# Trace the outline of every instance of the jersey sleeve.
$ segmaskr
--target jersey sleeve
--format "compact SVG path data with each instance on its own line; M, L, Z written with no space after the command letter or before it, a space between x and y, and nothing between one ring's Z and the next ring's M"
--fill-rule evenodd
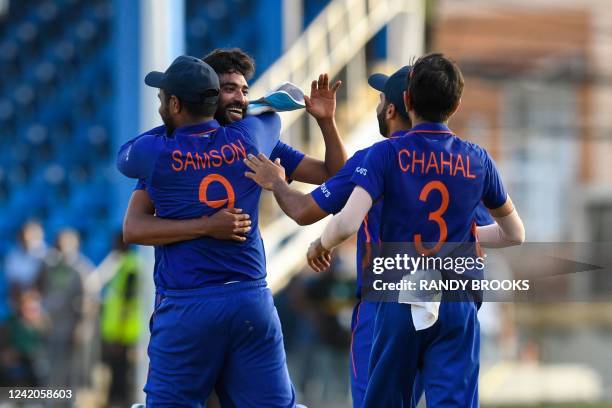
M385 178L386 168L389 162L388 158L390 151L390 146L389 141L383 141L374 145L368 152L361 165L356 167L354 171L351 179L353 183L365 189L371 196L373 203L384 195L385 183Z
M476 209L475 218L474 222L475 221L477 226L483 226L490 225L495 223L495 221L487 209L483 204L482 202L481 202Z
M157 158L164 145L164 137L154 134L146 133L129 141L120 147L117 157L116 165L119 171L127 177L131 178L146 179L151 176Z
M254 116L248 116L241 120L226 127L235 129L241 132L250 144L254 146L259 153L262 153L269 157L279 140L280 136L281 123L279 115L273 112L269 112Z
M291 177L292 174L298 166L305 156L305 154L289 145L282 142L283 141L278 141L276 145L272 151L270 155L270 160L274 161L276 158L280 158L281 164L285 169L287 177Z
M507 194L496 166L493 160L483 148L483 152L484 186L483 192L482 201L487 208L493 209L498 208L506 202L507 198Z
M134 188L134 191L141 190L146 190L146 183L145 179L139 178Z
M316 188L310 194L314 200L321 209L329 214L334 214L339 212L345 205L353 190L355 185L351 180L356 168L361 164L367 152L363 149L348 159L344 166L332 177Z

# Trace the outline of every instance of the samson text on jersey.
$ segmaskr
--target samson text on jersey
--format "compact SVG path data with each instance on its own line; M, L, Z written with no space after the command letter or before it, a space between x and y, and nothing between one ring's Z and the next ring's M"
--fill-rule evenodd
M214 120L200 124L177 129L171 137L155 132L146 133L128 142L121 148L117 161L118 169L128 177L144 179L147 190L155 206L156 216L175 219L188 219L212 214L223 207L238 207L251 216L252 228L245 242L222 241L207 237L158 247L158 264L156 270L156 286L167 289L189 289L228 282L258 279L265 277L265 260L263 244L257 225L261 188L243 175L247 169L242 161L248 153L270 155L279 143L280 120L276 113L250 117L223 128Z

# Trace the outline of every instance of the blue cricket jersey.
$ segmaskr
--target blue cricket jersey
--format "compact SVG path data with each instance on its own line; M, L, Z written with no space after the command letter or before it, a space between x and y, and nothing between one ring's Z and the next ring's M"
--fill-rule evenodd
M251 216L252 226L245 242L222 240L207 237L156 247L155 285L167 289L190 289L236 281L252 280L264 278L266 274L264 249L258 226L258 211L261 188L243 175L248 169L242 161L249 154L263 153L274 158L279 156L292 173L304 155L279 142L280 122L278 115L271 113L248 117L223 128L214 120L177 129L170 138L161 127L153 129L124 144L120 149L117 160L118 169L128 177L141 179L139 186L144 185L155 206L156 216L173 219L190 219L213 214L221 208L234 207L240 208Z
M334 176L318 187L311 192L311 196L321 209L330 214L335 214L341 211L351 194L355 185L351 180L351 178L357 167L360 167L370 147L357 151ZM370 264L372 257L372 251L376 249L380 242L380 215L382 207L382 201L378 200L373 205L359 228L357 236L356 265L357 277L357 297L361 297L361 281L362 269L366 267Z
M355 184L351 179L357 168L362 165L367 154L372 147L372 145L355 153L335 175L310 193L313 199L322 210L330 214L335 214L341 211L353 191ZM356 265L357 297L361 298L362 271L371 263L373 252L380 243L380 229L381 213L383 206L380 199L375 202L365 218L358 231L357 238ZM476 226L487 225L494 223L493 219L482 203L476 209L475 218Z
M380 236L382 241L392 243L413 242L418 254L436 255L445 243L472 243L476 242L475 229L476 222L492 222L491 217L486 217L479 208L481 201L488 208L497 208L505 203L507 196L494 162L485 150L476 144L459 139L444 124L427 123L414 126L410 131L397 132L389 139L378 143L371 147L362 165L356 168L351 180L366 190L375 202L384 197L381 218Z

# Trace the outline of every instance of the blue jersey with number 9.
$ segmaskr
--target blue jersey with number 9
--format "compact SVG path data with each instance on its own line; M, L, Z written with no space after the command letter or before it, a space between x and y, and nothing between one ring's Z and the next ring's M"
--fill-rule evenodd
M279 142L280 120L277 114L269 113L251 117L222 128L215 120L176 129L171 137L167 136L163 127L154 129L124 144L120 149L117 161L118 169L128 177L142 179L155 208L156 216L171 219L188 219L211 215L223 208L240 208L251 217L252 227L244 242L221 240L205 237L156 247L156 265L155 282L158 287L169 289L189 289L235 281L258 279L265 277L265 258L263 244L258 227L258 211L261 189L257 184L243 175L248 169L243 161L249 153L254 154L263 153L271 157L281 157L290 174L302 158L302 154Z

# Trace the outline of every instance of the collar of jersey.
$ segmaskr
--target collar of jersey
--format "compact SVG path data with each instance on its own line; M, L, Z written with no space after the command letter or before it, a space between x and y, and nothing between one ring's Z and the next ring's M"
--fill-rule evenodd
M442 123L426 122L427 123L422 123L415 126L410 129L405 135L410 135L416 133L441 134L453 134L446 124Z
M176 129L175 131L175 135L182 134L180 135L199 136L203 136L207 134L211 133L221 126L219 124L215 119L209 121L197 124L184 126Z

